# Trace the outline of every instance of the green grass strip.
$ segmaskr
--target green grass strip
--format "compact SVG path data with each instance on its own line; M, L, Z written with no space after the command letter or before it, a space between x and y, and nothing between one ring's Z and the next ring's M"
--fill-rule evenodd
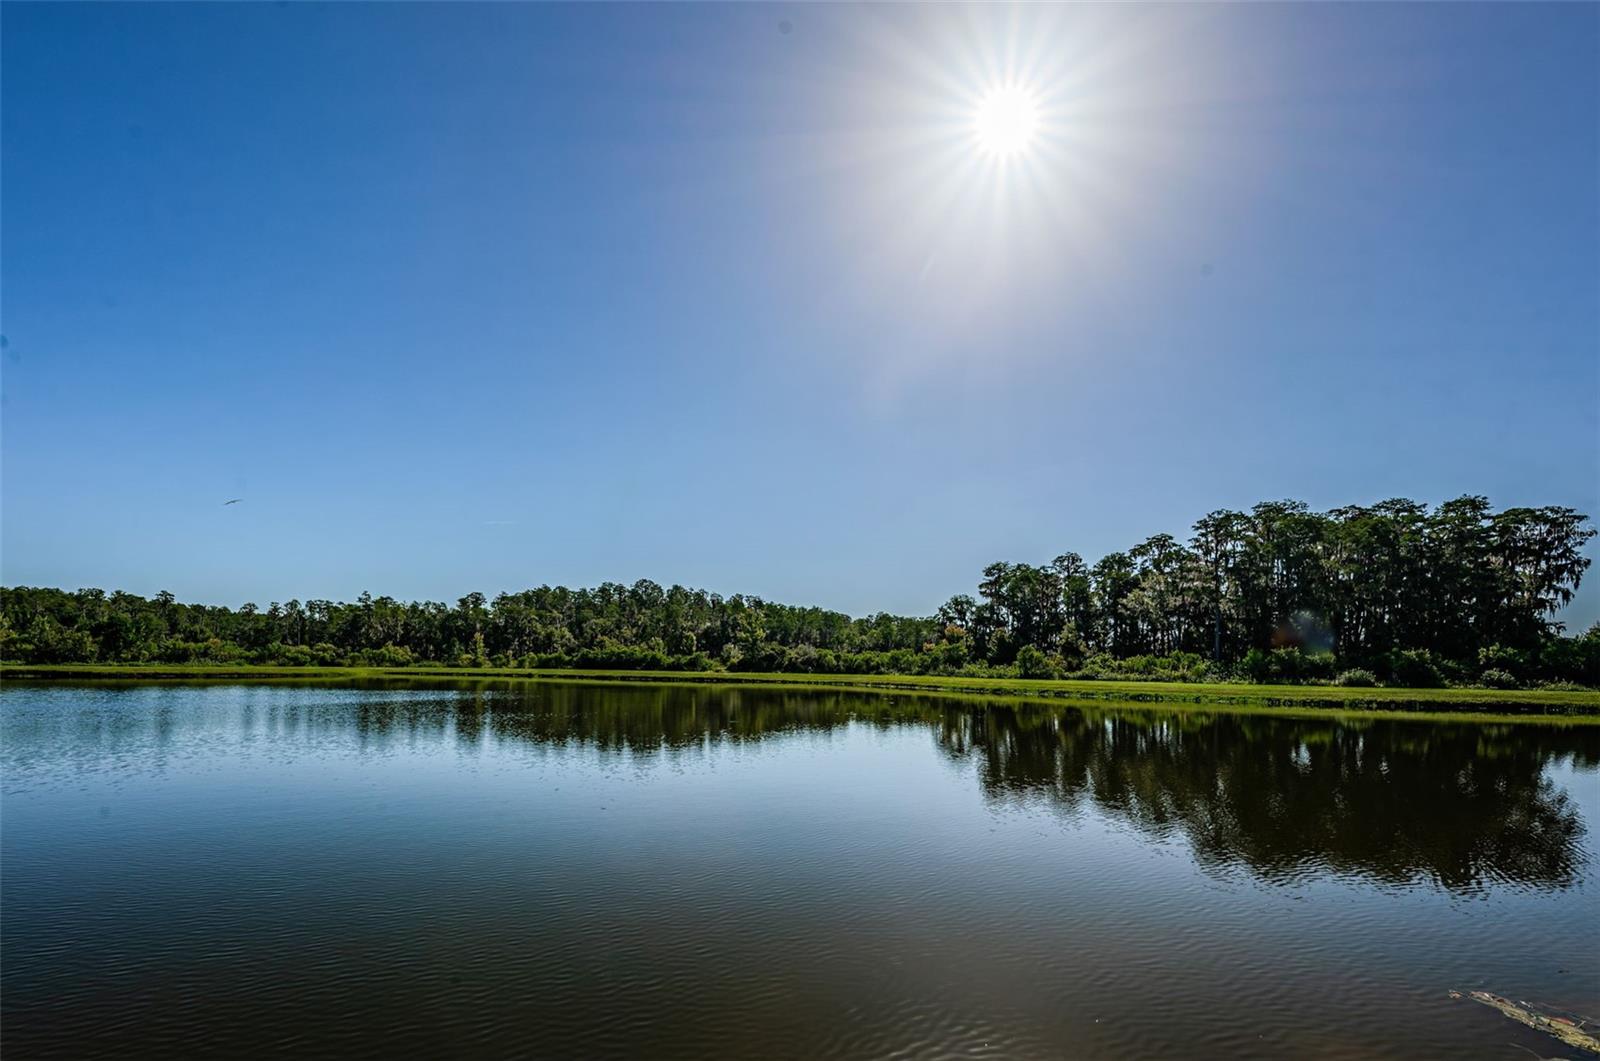
M86 664L52 665L0 664L0 679L49 681L94 680L326 681L372 679L543 680L700 685L767 685L814 688L843 688L1090 702L1153 703L1471 715L1592 717L1600 720L1600 691L1533 690L1372 688L1138 681L1045 680L942 676L602 670L416 667L383 668L240 665Z

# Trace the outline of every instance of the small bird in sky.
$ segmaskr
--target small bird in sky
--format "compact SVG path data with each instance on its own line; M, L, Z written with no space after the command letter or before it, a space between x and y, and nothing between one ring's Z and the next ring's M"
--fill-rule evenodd
M223 508L240 502L244 499L242 498L236 498L224 502Z

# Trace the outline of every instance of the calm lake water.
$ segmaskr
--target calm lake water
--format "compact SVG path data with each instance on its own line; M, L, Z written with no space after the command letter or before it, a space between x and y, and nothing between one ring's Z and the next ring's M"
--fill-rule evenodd
M245 686L32 687L10 682L0 694L0 1029L6 1058L274 1054L693 1058L954 1057L1568 1057L1571 1051L1447 990L1478 988L1600 1016L1600 728L1330 720L769 689L526 684L367 687Z

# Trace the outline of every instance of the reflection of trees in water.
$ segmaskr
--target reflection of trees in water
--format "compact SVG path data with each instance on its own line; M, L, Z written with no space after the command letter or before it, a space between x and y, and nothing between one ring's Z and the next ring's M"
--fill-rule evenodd
M474 696L439 703L460 740L573 744L649 755L799 731L824 731L855 721L929 724L947 755L977 762L985 795L999 801L1045 798L1068 810L1092 807L1157 835L1182 834L1204 864L1245 867L1265 879L1281 880L1327 868L1395 884L1428 879L1455 891L1498 881L1559 888L1575 882L1583 862L1584 822L1572 800L1546 776L1552 762L1568 757L1587 770L1600 766L1600 728L1382 720L1328 721L1241 714L1029 705L826 691L655 686L585 686L473 683ZM428 728L444 721L426 705L377 705L362 710L362 724Z
M355 723L363 741L382 742L452 732L460 745L476 745L484 740L585 746L608 752L665 754L702 747L709 741L754 740L797 731L822 732L859 720L877 718L883 723L912 720L881 701L849 693L647 685L614 686L477 681L437 684L461 694L447 699L362 702L355 706ZM317 708L331 726L348 717L339 705ZM365 682L365 688L394 688L392 683Z
M1180 832L1206 864L1243 865L1267 879L1284 879L1311 869L1329 868L1396 883L1428 878L1454 890L1498 880L1555 887L1573 883L1582 864L1583 821L1574 802L1545 775L1551 761L1567 755L1591 769L1600 758L1597 730L1373 720L1349 724L1249 715L1144 712L1025 711L993 706L946 716L940 741L954 756L979 758L985 792L999 799L1044 794L1068 809L1090 803L1156 834Z
M499 737L580 743L603 749L646 753L703 746L707 740L746 740L803 730L827 730L847 723L862 705L840 694L670 687L646 688L606 688L599 696L590 690L568 686L550 686L519 697L519 710L507 713L505 700L492 701L494 734Z

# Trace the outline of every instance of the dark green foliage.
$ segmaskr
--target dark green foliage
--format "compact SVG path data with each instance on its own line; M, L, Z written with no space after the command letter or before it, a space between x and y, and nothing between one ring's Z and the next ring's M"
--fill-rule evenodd
M1215 511L1196 523L1188 544L1162 533L1091 564L1069 551L1044 565L998 562L984 568L976 596L957 595L927 618L874 614L865 618L641 581L576 590L548 586L489 598L474 592L450 605L363 595L351 604L317 600L233 609L180 603L168 592L149 600L121 592L0 589L0 658L33 663L116 662L425 665L770 672L1120 678L1179 681L1356 682L1367 679L1411 686L1510 681L1600 684L1600 624L1578 637L1563 637L1553 615L1570 600L1589 564L1581 549L1594 534L1585 516L1563 507L1492 509L1484 498L1468 496L1433 508L1399 499L1316 514L1297 501L1264 502L1247 512Z
M1406 649L1393 652L1389 658L1388 672L1391 683L1412 688L1435 688L1445 684L1444 674L1432 653L1425 649Z
M1252 648L1246 654L1239 667L1239 671L1250 680L1263 683L1292 683L1332 678L1335 672L1335 662L1331 653L1307 653L1297 647L1281 647L1265 651L1259 648Z
M1046 655L1043 651L1033 644L1026 644L1019 650L1016 662L1017 677L1032 679L1053 679L1061 677L1063 669L1058 661Z
M413 665L416 661L412 652L407 648L389 643L377 648L361 649L348 657L354 665L377 667L401 667Z
M619 669L648 670L676 669L658 643L644 646L623 644L605 637L600 644L592 648L581 649L572 657L570 665L578 668L615 670Z
M1489 668L1482 672L1479 681L1484 687L1499 689L1505 689L1516 688L1519 684L1516 676L1509 672L1498 668Z
M1553 680L1574 682L1590 686L1600 686L1600 622L1597 622L1579 637L1547 639L1541 647L1539 673Z
M1496 670L1513 676L1518 679L1524 678L1533 672L1531 653L1525 650L1515 649L1496 644L1479 649L1477 661L1479 668L1485 671Z
M1210 663L1197 654L1179 651L1165 655L1143 654L1120 658L1104 653L1098 653L1083 659L1078 667L1068 669L1066 677L1100 680L1135 680L1189 682L1212 681L1220 676Z

